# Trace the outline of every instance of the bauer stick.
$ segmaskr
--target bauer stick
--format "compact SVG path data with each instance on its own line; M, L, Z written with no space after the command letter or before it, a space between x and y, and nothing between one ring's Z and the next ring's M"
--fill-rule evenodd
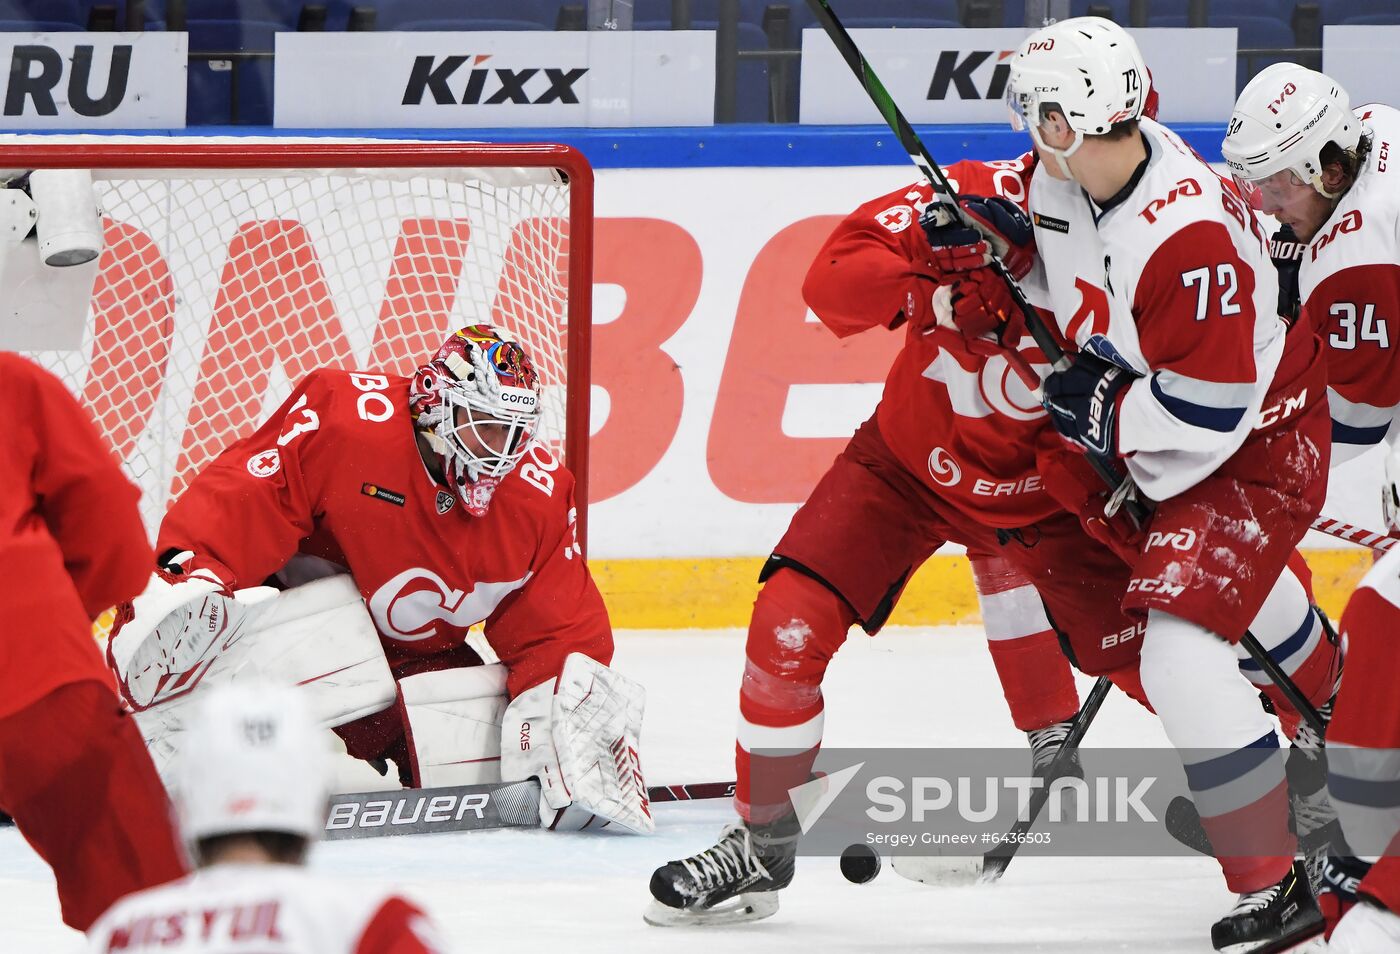
M331 797L323 835L325 840L357 839L393 835L540 827L539 807L540 783L534 779L518 782L342 794ZM652 786L646 792L651 803L724 798L733 796L737 783L728 781Z

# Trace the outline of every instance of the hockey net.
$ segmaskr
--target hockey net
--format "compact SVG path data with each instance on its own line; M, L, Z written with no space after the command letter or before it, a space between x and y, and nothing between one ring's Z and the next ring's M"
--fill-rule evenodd
M211 458L256 427L304 375L319 367L360 368L409 375L456 328L485 321L512 331L532 357L544 382L542 437L577 476L581 532L586 502L592 205L592 174L582 156L567 147L438 143L207 141L181 139L142 143L72 142L60 146L0 144L0 169L91 168L104 218L105 244L81 340L28 355L59 375L88 408L143 494L143 515L153 534L169 503Z

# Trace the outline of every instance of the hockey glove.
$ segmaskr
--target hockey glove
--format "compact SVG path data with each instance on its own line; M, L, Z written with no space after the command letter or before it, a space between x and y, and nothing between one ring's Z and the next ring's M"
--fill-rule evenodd
M1067 440L1106 461L1113 461L1117 456L1116 418L1123 393L1136 377L1121 367L1087 352L1080 352L1068 370L1054 372L1044 380L1042 401L1056 430Z
M1318 894L1317 901L1326 921L1325 936L1329 939L1344 914L1358 902L1358 887L1371 868L1371 864L1351 856L1329 856L1323 871L1323 884Z
M960 207L972 221L974 228L966 228L944 205L934 204L928 206L919 219L932 249L935 269L947 276L982 269L990 263L990 253L994 252L1017 281L1030 271L1035 251L1033 230L1029 217L1018 205L1002 197L963 196L957 201Z
M1278 313L1290 323L1296 321L1300 310L1299 269L1306 244L1299 241L1291 226L1283 225L1270 237L1270 256L1277 271L1279 292Z
M1140 555L1144 534L1122 511L1110 516L1107 512L1110 491L1103 480L1091 467L1083 454L1047 433L1037 448L1037 468L1046 492L1065 509L1079 517L1081 525L1092 538L1105 545L1128 564L1135 564Z
M1012 298L1004 280L990 270L981 269L956 278L950 285L941 286L935 293L933 302L937 325L955 328L967 341L972 353L990 355L999 352L1003 347L1014 350L1026 333L1025 317Z

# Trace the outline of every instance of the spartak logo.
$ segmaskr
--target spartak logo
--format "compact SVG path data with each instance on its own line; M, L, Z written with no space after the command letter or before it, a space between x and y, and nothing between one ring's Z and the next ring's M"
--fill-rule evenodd
M1000 99L1004 96L1009 74L1010 64L1005 61L1013 54L1013 50L991 51L979 50L966 53L960 60L960 51L944 50L939 55L927 96L927 100L943 100L949 98L949 86L955 87L959 99ZM972 75L995 55L996 64L986 82L985 91L979 89Z

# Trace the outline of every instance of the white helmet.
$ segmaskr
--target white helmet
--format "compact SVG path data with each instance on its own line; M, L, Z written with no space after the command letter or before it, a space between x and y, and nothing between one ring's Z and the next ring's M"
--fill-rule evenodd
M1078 17L1045 26L1023 41L1011 61L1006 95L1014 129L1028 129L1041 151L1054 155L1065 175L1069 175L1065 160L1076 152L1086 135L1105 135L1115 124L1142 117L1151 84L1148 71L1134 39L1116 23L1099 17ZM1075 143L1063 151L1051 148L1041 141L1038 130L1045 108L1060 111L1075 134Z
M300 696L294 690L242 683L212 688L198 707L176 767L175 804L182 836L191 844L208 837L241 832L261 831L284 832L315 840L323 830L329 795L329 767L326 743Z
M1276 63L1259 72L1246 86L1237 100L1221 150L1234 178L1244 182L1263 179L1286 169L1328 198L1336 198L1323 188L1321 152L1329 141L1348 151L1356 148L1362 135L1362 123L1353 114L1347 93L1335 81L1321 73L1293 63Z

